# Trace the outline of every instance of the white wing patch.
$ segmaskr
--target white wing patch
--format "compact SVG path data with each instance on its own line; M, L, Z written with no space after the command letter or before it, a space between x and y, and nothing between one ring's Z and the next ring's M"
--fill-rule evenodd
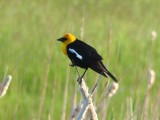
M69 48L69 51L76 54L76 57L80 59L81 60L84 58L73 49Z

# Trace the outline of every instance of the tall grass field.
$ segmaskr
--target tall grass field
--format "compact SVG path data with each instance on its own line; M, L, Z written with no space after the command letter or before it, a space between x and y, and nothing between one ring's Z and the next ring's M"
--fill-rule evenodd
M106 66L119 80L119 88L113 97L106 99L105 95L112 80L102 77L98 85L97 90L93 95L93 103L96 107L99 120L160 120L160 40L160 0L119 0L115 1L111 0L89 0L85 1L79 0L8 0L0 0L0 84L7 75L12 75L12 80L5 96L0 99L0 120L69 120L73 109L81 101L81 96L78 90L77 75L75 67L69 67L70 61L61 51L61 43L56 41L66 33L71 33L80 39L94 47L103 57L103 61ZM85 81L90 91L100 75L89 69L85 77ZM105 83L109 80L109 84L104 88ZM103 109L99 106L104 102ZM79 69L81 75L83 70Z

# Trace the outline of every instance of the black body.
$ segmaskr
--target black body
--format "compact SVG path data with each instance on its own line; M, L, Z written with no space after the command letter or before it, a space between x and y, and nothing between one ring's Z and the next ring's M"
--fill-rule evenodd
M67 52L68 56L72 62L74 66L75 65L78 66L82 68L86 69L90 68L96 72L103 75L103 76L107 77L108 76L104 73L106 73L116 82L118 82L118 80L107 70L102 61L103 59L94 48L87 44L82 41L81 41L77 39L78 40L76 40L68 45L67 48ZM82 58L83 59L78 58L76 54L76 53L70 51L69 48L72 49L74 49Z

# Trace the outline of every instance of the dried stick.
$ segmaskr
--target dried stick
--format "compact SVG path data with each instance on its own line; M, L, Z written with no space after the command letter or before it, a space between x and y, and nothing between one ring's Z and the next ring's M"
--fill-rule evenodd
M84 120L86 114L88 111L91 118L91 120L98 120L97 113L96 114L95 109L92 102L92 98L89 92L88 91L88 86L87 88L86 84L82 78L82 81L79 85L79 90L83 98L82 105L83 103L83 106L77 118L77 120Z

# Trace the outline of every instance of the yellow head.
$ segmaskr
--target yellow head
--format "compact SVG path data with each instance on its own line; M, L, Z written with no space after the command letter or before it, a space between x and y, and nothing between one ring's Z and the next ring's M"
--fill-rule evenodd
M67 50L66 49L67 45L75 41L76 39L76 37L70 33L65 34L63 37L62 37L56 40L63 42L61 43L63 43L62 48L63 53L66 55L67 55Z
M76 37L70 33L65 34L63 37L62 37L57 40L60 41L67 46L69 44L75 41L76 39Z

